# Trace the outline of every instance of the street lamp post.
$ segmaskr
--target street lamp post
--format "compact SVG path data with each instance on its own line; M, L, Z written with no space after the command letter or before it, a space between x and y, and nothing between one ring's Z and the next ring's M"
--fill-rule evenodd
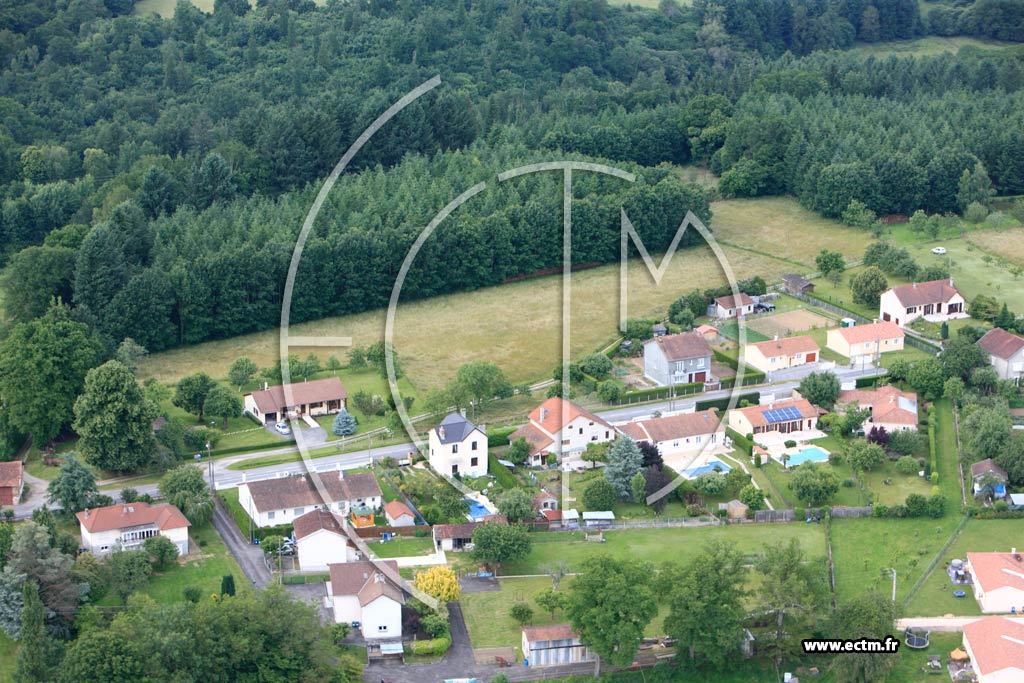
M895 602L896 600L896 586L897 572L895 568L887 568L882 571L891 572L892 580L892 601Z
M209 474L211 491L216 492L215 483L215 478L213 464L212 459L211 444L210 440L205 443L208 458Z

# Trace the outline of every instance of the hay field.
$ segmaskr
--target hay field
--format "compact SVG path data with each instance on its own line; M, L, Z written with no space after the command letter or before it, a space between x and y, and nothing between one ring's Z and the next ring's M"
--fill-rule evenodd
M712 228L717 238L722 241L779 258L790 260L806 266L810 272L815 269L814 260L822 248L841 252L847 260L859 259L872 239L869 232L855 229L833 220L824 218L802 207L794 199L782 197L737 199L715 202L711 206L714 214Z
M513 382L539 381L549 376L552 368L560 362L561 334L561 277L552 276L398 305L395 345L411 381L421 391L445 384L459 366L471 360L482 359L498 363ZM141 378L153 376L168 383L199 370L223 378L231 361L240 356L248 356L261 367L271 366L278 356L279 331L271 330L147 356L138 371ZM670 300L696 287L712 287L727 282L721 267L707 246L677 252L660 286L656 286L640 260L631 261L628 268L629 318L664 315ZM615 339L619 297L619 266L614 265L573 273L571 349L574 356L586 355ZM365 346L383 338L385 311L380 310L293 326L291 335L350 335L356 345ZM742 250L726 248L727 259L739 277L759 274L770 282L791 269L786 263ZM345 349L292 349L302 356L314 350L322 359L333 353L344 359Z
M1024 266L1024 226L1005 230L988 230L972 232L967 239L971 243L984 251L1000 257L1020 266Z

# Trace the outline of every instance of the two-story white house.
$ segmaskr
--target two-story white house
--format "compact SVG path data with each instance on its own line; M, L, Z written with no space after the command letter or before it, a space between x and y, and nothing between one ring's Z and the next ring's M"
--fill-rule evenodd
M1012 381L1019 383L1021 378L1024 374L1024 337L1018 336L1000 328L994 328L981 337L977 344L989 354L991 364L996 370L999 379Z
M405 589L389 579L377 564L388 565L397 576L398 564L393 559L376 562L362 561L329 565L330 580L327 585L329 601L333 608L335 623L358 624L363 636L367 641L400 640L402 635L402 608L405 603Z
M80 523L81 547L96 555L102 555L119 550L135 550L141 548L146 539L160 535L166 537L174 543L180 556L188 553L188 528L190 523L176 506L168 504L151 505L143 501L83 510L75 515Z
M488 441L486 433L458 412L453 412L445 417L440 423L428 432L428 460L431 467L437 472L446 476L457 475L474 477L485 476L488 472Z
M327 571L329 564L354 562L362 559L361 553L346 533L344 517L324 509L315 509L294 520L294 536L299 564L303 571Z
M531 465L542 465L547 455L553 453L560 456L583 451L591 443L596 444L614 440L617 436L615 429L607 422L569 401L559 397L553 397L548 399L529 414L529 423L519 428L509 436L510 442L524 437L530 445L530 455L527 463Z
M375 476L371 473L346 474L336 471L320 473L318 476L326 491L328 499L324 499L310 475L304 474L244 483L238 487L239 504L258 527L265 527L290 524L303 515L315 509L325 509L345 516L354 508L364 508L379 509L382 504L382 493Z
M880 297L880 318L884 321L890 321L904 328L917 319L922 317L931 322L939 322L968 317L965 299L954 286L952 278L926 282L907 284L893 287L883 292Z
M644 373L645 377L662 386L667 386L711 381L711 363L713 352L704 335L696 332L659 336L644 342Z

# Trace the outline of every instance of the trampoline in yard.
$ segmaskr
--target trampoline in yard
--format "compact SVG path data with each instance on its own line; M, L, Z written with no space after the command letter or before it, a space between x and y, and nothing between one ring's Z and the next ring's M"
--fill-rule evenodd
M924 649L929 646L930 632L924 629L910 628L905 631L905 642L908 647L914 649Z

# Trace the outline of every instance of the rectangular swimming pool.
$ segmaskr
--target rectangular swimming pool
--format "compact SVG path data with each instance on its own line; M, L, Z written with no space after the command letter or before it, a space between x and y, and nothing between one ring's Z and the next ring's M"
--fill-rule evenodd
M694 479L701 474L717 471L724 474L730 471L731 467L718 459L708 461L705 465L685 469L682 473L685 478L690 479Z
M790 456L786 467L793 467L808 462L826 462L829 457L829 452L818 446L806 446L797 453ZM775 459L781 461L777 456Z

